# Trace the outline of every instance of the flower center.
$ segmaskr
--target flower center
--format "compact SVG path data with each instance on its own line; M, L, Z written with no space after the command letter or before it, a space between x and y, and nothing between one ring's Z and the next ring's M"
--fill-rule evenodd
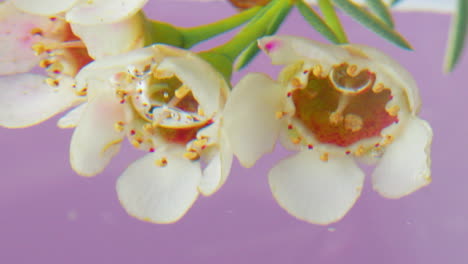
M387 103L392 100L391 90L384 88L382 84L375 84L376 74L366 69L358 71L356 66L345 63L333 67L328 76L321 76L321 72L312 70L304 71L304 74L308 74L307 85L295 89L289 94L295 106L294 119L311 132L317 141L342 147L346 147L366 138L379 137L382 130L392 124L398 121L397 113L399 109L387 109Z
M52 86L58 86L60 82L60 76L64 74L68 76L74 77L79 71L82 68L93 60L89 55L85 46L81 39L75 35L73 33L69 24L60 19L53 17L51 20L53 24L51 28L46 31L39 28L35 28L31 30L31 34L40 37L40 41L34 43L32 47L36 55L45 58L40 61L39 66L45 69L49 78L45 81Z
M183 84L179 78L174 75L169 77L161 78L153 76L147 78L139 82L136 87L136 92L132 99L132 103L139 116L147 122L146 127L146 131L153 135L160 136L170 143L174 143L184 145L196 138L198 131L212 123L211 118L205 116L199 104L188 87Z

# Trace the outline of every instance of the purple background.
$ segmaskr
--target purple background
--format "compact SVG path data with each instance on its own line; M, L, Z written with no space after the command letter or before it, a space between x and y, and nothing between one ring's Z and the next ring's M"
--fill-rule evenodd
M430 122L435 134L432 150L433 181L430 186L400 200L386 200L373 191L368 180L363 194L349 214L341 221L328 227L312 225L295 219L279 207L270 194L266 174L272 165L287 154L279 149L273 154L263 158L255 167L249 170L241 168L236 160L226 185L212 197L200 197L188 214L178 223L169 225L157 225L141 222L128 216L118 203L114 187L116 178L130 162L142 154L126 145L104 173L94 178L82 178L71 170L68 160L68 146L72 130L61 130L55 127L56 118L32 128L16 130L0 129L1 180L0 193L0 263L114 263L345 263L466 263L468 259L468 132L467 75L468 59L464 59L452 75L444 76L441 71L449 20L449 16L426 14L395 14L397 27L414 46L416 52L407 52L391 45L345 17L344 22L351 41L376 46L393 56L412 72L420 87L424 104L420 115ZM226 3L178 3L167 1L152 1L147 11L150 17L184 26L196 25L216 20L236 12ZM322 40L294 11L280 31ZM249 69L274 74L279 69L271 66L265 56L261 55ZM235 74L235 82L246 72Z

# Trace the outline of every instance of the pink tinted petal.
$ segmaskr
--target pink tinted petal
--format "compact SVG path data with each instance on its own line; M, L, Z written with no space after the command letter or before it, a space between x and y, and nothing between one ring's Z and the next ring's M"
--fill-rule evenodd
M30 74L13 75L0 77L0 126L12 128L17 128L31 126L39 123L81 102L83 99L77 96L72 88L72 80L67 79L63 79L58 87L51 87L44 82L44 77L40 75Z
M124 121L124 111L123 106L114 97L110 91L101 93L88 103L87 107L82 114L79 122L72 137L70 148L70 160L72 168L79 174L85 176L93 176L101 172L118 152L124 136L124 132L116 129L116 123Z

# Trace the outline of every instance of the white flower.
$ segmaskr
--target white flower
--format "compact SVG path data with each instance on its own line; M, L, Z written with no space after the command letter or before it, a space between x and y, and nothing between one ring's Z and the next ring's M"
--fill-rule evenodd
M278 137L286 148L299 153L280 162L269 172L269 182L273 195L281 206L297 218L317 224L327 224L341 219L357 200L363 186L364 174L356 164L355 159L368 162L378 162L372 176L373 188L386 198L400 198L430 183L430 148L432 133L430 126L416 116L420 103L417 87L409 73L393 60L374 48L353 44L340 46L323 44L295 37L265 37L259 41L259 46L271 57L273 64L287 65L280 75L278 83L261 74L249 74L236 85L226 105L224 116L225 128L233 151L243 165L250 168L261 155L271 151Z
M89 25L104 23L115 23L127 19L131 17L141 10L148 0L11 0L16 7L21 10L28 13L46 16L50 16L67 12L65 17L68 22L76 24Z
M229 91L228 86L223 77L206 62L193 53L188 51L163 45L154 45L117 56L98 60L83 69L77 77L77 87L88 89L88 105L73 135L70 150L71 164L75 171L84 176L93 176L103 170L112 158L118 153L122 140L127 137L133 146L148 153L144 157L130 165L117 182L117 192L122 205L129 214L139 219L157 223L168 223L176 221L190 208L200 192L205 195L213 194L225 181L231 167L232 153L222 130L222 120L220 115Z
M92 26L71 25L62 19L55 17L46 17L27 14L17 9L8 1L0 4L0 40L2 44L0 51L0 88L2 92L0 96L0 126L13 128L30 126L43 121L69 108L77 105L85 101L86 92L74 88L74 77L81 68L96 58L120 53L143 46L144 34L144 25L143 18L139 15L118 23ZM68 127L73 126L73 120L79 117L80 107L59 122L59 126ZM28 73L37 65L44 69L44 74ZM113 43L111 47L102 43ZM78 32L81 38L77 36Z

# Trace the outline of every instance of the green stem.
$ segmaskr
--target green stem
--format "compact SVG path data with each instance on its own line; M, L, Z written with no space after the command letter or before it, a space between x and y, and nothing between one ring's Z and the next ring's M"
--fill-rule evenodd
M183 36L184 40L184 48L190 48L196 44L233 29L243 24L251 19L262 9L260 6L257 6L227 18L217 21L213 23L195 27L191 28L179 28L179 29Z
M178 47L188 49L199 43L231 30L243 24L251 19L262 9L258 6L224 19L208 24L191 28L187 28L177 27L164 22L146 19L146 45L160 43L167 44Z
M340 43L348 43L348 40L345 32L342 26L333 6L330 1L331 0L318 0L319 7L328 26L333 29Z
M222 45L201 53L199 54L204 57L206 53L215 54L225 57L224 61L229 60L232 70L232 64L235 60L248 45L260 38L268 34L268 29L277 16L281 14L284 9L290 9L293 4L293 0L274 0L264 7L261 12L260 12L236 35L228 42Z

